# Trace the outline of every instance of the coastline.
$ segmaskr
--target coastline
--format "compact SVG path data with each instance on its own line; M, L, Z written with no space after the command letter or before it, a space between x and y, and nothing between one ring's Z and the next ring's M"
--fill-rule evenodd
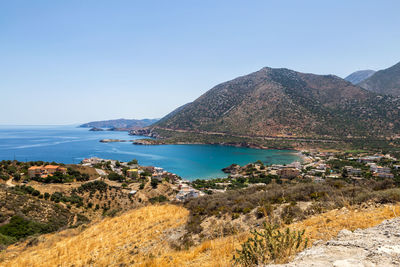
M266 150L292 150L296 151L301 152L301 150L296 148L284 146L283 147L275 146L266 146L252 143L242 142L238 143L230 142L179 142L165 142L161 140L163 139L138 139L133 141L132 145L147 145L151 146L162 145L214 145L227 146L247 148ZM122 141L125 142L127 141Z

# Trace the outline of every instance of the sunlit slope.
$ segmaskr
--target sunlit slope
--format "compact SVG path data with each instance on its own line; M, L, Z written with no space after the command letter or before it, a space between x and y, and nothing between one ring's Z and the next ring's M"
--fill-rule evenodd
M118 217L106 219L85 229L70 229L58 233L41 236L37 245L27 246L26 242L9 248L0 255L0 266L139 266L230 266L232 262L232 256L249 235L245 232L230 236L207 241L186 250L176 250L171 247L171 242L178 234L183 232L189 213L185 208L172 205L164 205L162 206L149 206L136 210L130 211ZM311 242L322 239L327 240L334 237L342 229L354 230L358 228L365 228L374 226L386 220L400 215L400 205L385 205L376 207L371 206L364 209L345 208L331 211L311 217L303 221L288 226L292 228L306 230L306 235Z
M124 263L130 265L139 263L145 259L156 256L168 247L167 232L185 224L189 212L185 209L177 206L169 205L162 206L150 206L128 212L118 217L104 220L86 229L79 233L79 230L68 230L55 234L44 236L45 241L40 241L38 245L21 251L19 247L15 247L15 256L19 254L17 258L12 258L12 253L8 253L2 258L10 258L10 261L6 261L0 264L4 266L114 266Z

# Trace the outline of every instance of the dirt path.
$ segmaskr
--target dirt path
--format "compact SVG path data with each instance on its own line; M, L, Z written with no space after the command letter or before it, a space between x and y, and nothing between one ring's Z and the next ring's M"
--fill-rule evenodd
M367 267L380 266L384 267L395 266L400 266L400 217L394 219L385 221L374 227L362 230L359 229L353 232L346 230L342 230L336 238L327 242L322 242L302 252L290 263L282 265L267 265L278 267L297 267L304 266L327 267L331 266L338 267Z

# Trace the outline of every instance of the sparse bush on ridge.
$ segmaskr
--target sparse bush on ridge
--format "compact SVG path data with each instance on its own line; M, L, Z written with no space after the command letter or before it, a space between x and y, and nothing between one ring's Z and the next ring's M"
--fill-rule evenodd
M233 260L236 265L247 266L257 266L273 262L274 263L281 263L286 261L297 252L303 250L308 244L308 239L304 237L305 231L289 230L291 229L280 230L278 225L273 225L264 223L262 230L252 230L249 239L241 245L241 249L236 250L236 255L234 255Z

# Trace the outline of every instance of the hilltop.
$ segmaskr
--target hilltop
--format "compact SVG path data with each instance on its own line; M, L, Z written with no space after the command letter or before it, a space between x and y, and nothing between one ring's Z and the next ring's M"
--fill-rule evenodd
M355 85L356 85L361 82L373 75L376 71L372 70L359 70L361 71L357 71L349 75L345 78L344 78L345 80L350 82Z
M183 133L211 134L228 135L248 138L263 137L317 138L321 139L356 137L373 137L392 136L399 133L400 128L399 111L399 101L388 96L381 96L350 83L336 76L330 75L319 75L302 73L287 69L264 68L258 71L218 85L211 89L194 101L185 105L166 116L149 128L154 132L158 132L161 137L168 137L163 131L172 131L179 135Z
M395 65L386 69L377 72L368 78L359 83L358 85L370 91L382 94L398 97L400 96L400 62Z

